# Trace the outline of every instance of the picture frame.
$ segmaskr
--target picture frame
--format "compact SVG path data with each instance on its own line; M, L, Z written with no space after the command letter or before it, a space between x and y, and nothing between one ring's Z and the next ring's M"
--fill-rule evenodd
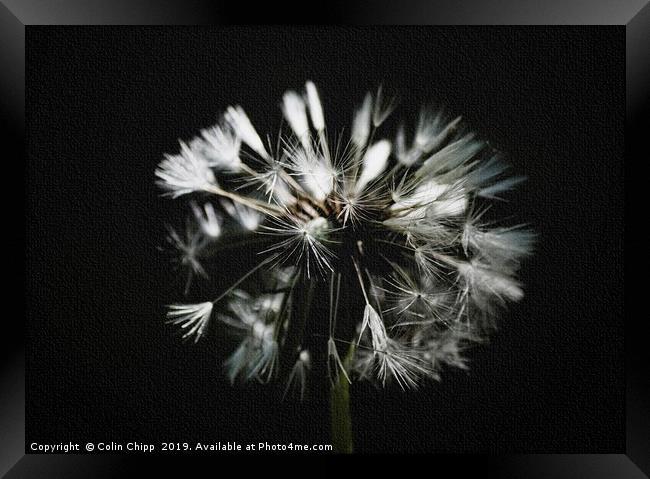
M647 154L643 122L647 121L650 92L650 5L644 1L598 1L588 5L577 1L534 3L505 0L500 2L473 2L472 8L449 1L414 1L407 7L396 8L386 1L350 6L339 1L319 5L329 13L322 19L346 23L460 25L614 25L626 31L626 151L625 178L629 180L632 166L640 163ZM96 0L83 2L71 0L50 4L40 2L7 0L0 7L0 41L3 65L7 66L2 83L3 113L15 154L24 154L24 107L25 29L33 25L139 25L148 24L185 25L219 23L225 20L239 22L260 17L268 21L281 20L279 13L265 18L261 13L245 16L230 5L199 1L189 9L181 2L164 1L159 6L145 0L116 5ZM642 478L650 474L650 387L647 371L648 353L643 340L646 326L625 304L626 447L624 451L613 451L609 454L530 454L521 455L440 457L441 464L462 470L472 467L488 472L489 477L537 477ZM0 452L0 472L10 477L89 477L90 471L98 470L97 476L121 473L134 467L134 459L115 456L25 454L24 372L26 366L22 328L16 326L16 333L4 335L7 343L2 376L3 402L0 429L3 433L3 446ZM631 187L625 185L626 220L630 218ZM620 236L622 246L629 231L627 224ZM82 469L86 476L76 476Z

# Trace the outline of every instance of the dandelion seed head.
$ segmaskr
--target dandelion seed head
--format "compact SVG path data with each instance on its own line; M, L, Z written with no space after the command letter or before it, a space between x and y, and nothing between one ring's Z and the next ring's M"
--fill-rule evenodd
M387 132L387 119L397 107L396 99L385 96L382 89L367 94L353 114L349 137L341 135L331 142L319 91L311 81L301 90L288 90L283 96L278 107L288 126L277 135L260 136L242 106L228 106L215 125L200 131L196 138L182 143L178 154L165 155L155 172L158 185L172 198L190 195L192 219L183 236L170 228L168 240L178 253L178 264L194 276L208 277L203 259L210 254L234 257L242 273L225 285L223 274L210 302L170 305L168 320L179 327L184 337L196 340L206 335L213 310L217 308L215 334L228 333L237 340L224 366L229 381L279 381L288 393L306 394L309 376L325 369L332 384L342 380L371 380L383 386L394 384L403 389L415 388L427 379L439 380L445 367L467 369L469 347L493 331L496 320L509 302L521 300L524 290L516 275L533 246L535 237L525 226L504 224L488 209L493 199L500 199L522 179L510 176L502 155L472 133L459 117L450 117L426 107L412 123Z

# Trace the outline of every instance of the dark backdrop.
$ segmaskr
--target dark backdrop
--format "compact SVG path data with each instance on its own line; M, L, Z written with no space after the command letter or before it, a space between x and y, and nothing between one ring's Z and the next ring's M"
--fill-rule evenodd
M622 267L624 71L624 31L622 27L240 28L27 27L27 312L29 321L27 364L27 442L146 441L328 442L322 396L314 394L304 403L289 401L279 404L270 389L256 386L230 388L219 367L225 351L214 337L195 346L180 343L163 321L165 304L181 299L182 284L157 246L164 244L165 222L181 226L186 203L159 198L152 173L163 152L175 152L178 138L187 139L214 122L218 113L229 104L242 103L260 132L274 131L280 123L279 101L285 88L300 88L307 78L319 85L330 127L349 128L351 112L366 91L382 84L402 99L396 118L413 123L419 104L430 103L462 116L480 135L505 152L515 171L530 178L499 209L515 221L529 221L540 236L537 252L523 267L526 297L503 315L499 330L488 345L473 348L470 373L446 371L442 381L405 394L395 387L382 390L358 382L351 390L357 448L366 451L509 452L623 452L624 446ZM221 265L226 276L234 261Z

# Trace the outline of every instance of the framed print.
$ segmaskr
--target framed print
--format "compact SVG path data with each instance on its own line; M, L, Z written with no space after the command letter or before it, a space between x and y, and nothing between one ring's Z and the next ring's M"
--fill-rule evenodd
M330 6L332 21L344 14L346 25L233 25L216 22L236 15L231 6L197 4L191 13L168 1L152 15L146 1L129 11L95 3L52 9L7 4L3 11L7 74L3 87L9 129L18 146L24 138L25 216L25 329L6 336L6 477L40 477L45 471L69 478L98 466L107 477L120 476L139 462L238 459L261 454L275 457L395 454L437 458L444 467L485 470L493 477L646 477L650 447L642 324L626 306L624 253L627 167L641 157L647 90L648 6L633 2L582 10L569 2L524 12L520 7L463 11L440 2L401 9Z

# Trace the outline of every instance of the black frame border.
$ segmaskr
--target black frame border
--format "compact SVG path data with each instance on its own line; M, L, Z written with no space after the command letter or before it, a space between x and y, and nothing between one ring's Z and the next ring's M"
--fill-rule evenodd
M387 0L349 4L333 0L327 2L316 0L315 7L328 13L320 21L354 24L365 23L381 24L542 25L619 25L626 29L626 145L625 178L629 179L631 163L650 157L644 128L650 115L650 4L647 0L596 0L587 4L579 0L536 2L525 0L504 0L461 2L446 0L417 0L398 8ZM284 22L291 18L279 10L269 14L262 11L241 15L225 2L165 0L136 0L111 4L110 0L63 0L49 3L36 0L3 0L0 4L0 64L5 72L0 73L0 119L15 152L24 159L24 104L25 27L31 25L207 24L257 20ZM446 456L435 459L459 472L472 465L489 477L535 477L643 478L650 474L650 384L647 373L648 349L643 343L644 331L641 317L634 318L626 306L626 450L617 454L541 454L486 456ZM8 473L6 477L116 477L132 471L133 460L111 455L25 455L25 422L24 343L5 333L2 341L5 353L0 370L0 474ZM629 219L630 190L627 186L625 214ZM15 241L25 241L24 222ZM165 465L181 457L156 458ZM315 19L305 19L309 24Z

